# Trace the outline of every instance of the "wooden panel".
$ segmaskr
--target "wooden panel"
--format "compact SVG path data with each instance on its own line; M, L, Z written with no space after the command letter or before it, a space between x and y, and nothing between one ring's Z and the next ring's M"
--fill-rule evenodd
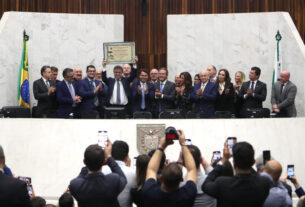
M167 48L167 25L166 14L199 14L222 13L266 12L279 11L285 11L289 12L303 40L305 39L305 0L0 0L0 18L5 11L53 12L62 13L99 14L124 14L124 37L125 41L136 41L136 51L139 57L139 66L149 68L166 66ZM142 16L142 6L145 1L147 5L147 12L146 16Z

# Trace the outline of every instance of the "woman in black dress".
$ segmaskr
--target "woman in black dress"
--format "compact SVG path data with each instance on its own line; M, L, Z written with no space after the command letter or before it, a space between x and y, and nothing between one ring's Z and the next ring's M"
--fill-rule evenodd
M216 83L218 87L218 91L216 99L215 108L216 111L228 111L232 114L236 113L235 112L234 103L234 90L232 82L231 84L231 79L228 70L224 69L220 69L218 73L218 77L217 78Z
M192 110L191 94L193 89L192 82L192 78L189 72L184 72L180 74L181 82L181 86L178 88L176 88L176 100L178 108L179 109L180 109L183 115L186 116L187 112Z

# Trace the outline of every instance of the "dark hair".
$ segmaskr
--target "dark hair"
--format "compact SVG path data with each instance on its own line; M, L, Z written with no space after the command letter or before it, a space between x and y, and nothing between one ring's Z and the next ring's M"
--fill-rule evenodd
M168 71L166 67L162 67L157 71L164 70L166 71L166 75L168 75Z
M136 165L136 181L137 189L140 190L143 186L145 182L146 178L146 173L148 164L150 160L150 157L148 155L144 154L137 156Z
M95 70L95 66L93 65L88 65L86 69L86 72L88 72L89 68L94 68Z
M114 72L116 69L120 69L122 72L123 70L122 66L118 65L116 65L113 69Z
M72 195L69 193L64 193L59 199L59 207L73 207L74 203Z
M192 87L192 78L189 72L182 72L180 75L180 79L183 74L184 78L184 82L185 86L187 89L191 89Z
M46 204L46 207L56 207L56 205L52 204Z
M228 161L224 163L223 163L220 174L220 176L234 176L234 172L232 164ZM221 159L216 160L214 163L213 161L212 167L214 167L215 169L215 167L220 160L221 162Z
M58 72L58 68L54 66L51 66L51 71L56 72Z
M192 155L195 162L195 164L197 169L200 168L201 158L201 154L200 150L197 146L193 145L189 145L187 146L189 150Z
M67 73L73 72L73 69L69 68L65 68L63 71L63 77L65 77L69 74Z
M45 207L46 203L46 200L43 198L39 196L34 196L36 197L31 198L31 201L32 207Z
M140 76L141 72L142 72L146 73L148 76L149 78L150 74L149 76L149 71L147 69L143 68L141 70L140 68L139 74Z
M160 173L163 168L166 160L166 156L164 152L162 152L162 157L160 163L158 172L159 171ZM152 157L156 150L151 150L148 154L149 157L150 155L150 159Z
M255 70L255 74L258 76L260 76L261 72L261 69L259 67L255 66L251 68L251 70Z
M169 163L162 171L162 181L165 185L166 186L170 188L174 188L178 187L180 182L181 182L183 174L182 172L182 168L176 163Z
M199 74L195 74L194 79L196 77L200 79L200 75Z
M42 76L44 72L45 72L47 68L50 68L50 66L44 65L44 67L43 65L41 69L40 73L41 71L41 76Z
M124 161L124 160L128 154L129 152L129 147L127 143L124 141L119 140L115 141L112 145L112 157L116 160Z
M246 142L237 142L233 147L233 158L236 166L241 169L246 170L250 169L251 167L254 163L254 150L251 144L250 144Z
M96 171L100 169L103 164L105 158L104 151L101 147L96 144L95 145L91 145L86 148L84 155L84 160L85 164L89 170L94 171Z
M229 73L227 69L220 69L218 73L218 75L219 77L219 73L222 71L224 71L225 75L225 86L228 87L230 86L231 82L230 74ZM219 83L219 79L217 76L217 78L216 82Z

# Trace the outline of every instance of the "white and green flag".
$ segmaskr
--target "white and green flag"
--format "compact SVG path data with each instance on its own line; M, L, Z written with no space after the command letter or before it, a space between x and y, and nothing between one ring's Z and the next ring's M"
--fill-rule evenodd
M280 39L281 41L282 37L279 31L277 31L275 38L277 42L275 58L274 67L273 73L272 86L280 79L280 74L282 70L282 58L280 46Z

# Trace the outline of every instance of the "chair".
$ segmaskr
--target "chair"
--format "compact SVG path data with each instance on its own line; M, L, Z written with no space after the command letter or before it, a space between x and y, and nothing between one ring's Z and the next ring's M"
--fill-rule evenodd
M152 114L151 112L141 111L137 111L139 112L134 112L133 114L133 118L136 119L150 119L152 118Z
M265 118L268 112L267 110L263 110L262 108L247 108L246 111L246 118L263 118L265 115ZM269 112L269 116L267 117L270 117L270 111L268 108Z
M196 119L205 118L204 113L205 112L200 112L188 111L186 115L186 118L191 119Z
M215 114L215 118L232 118L232 113L229 111L216 111Z
M31 113L30 108L25 107L21 106L4 106L3 108L2 106L1 113L5 116L3 117L18 118L31 118Z
M159 118L162 119L180 119L184 118L180 110L174 109L169 109L164 111L163 111L159 114Z
M128 114L127 115L124 107L104 107L104 118L107 119L125 119Z
M85 111L81 113L81 119L97 119L101 118L99 116L99 112L94 110L90 111Z

